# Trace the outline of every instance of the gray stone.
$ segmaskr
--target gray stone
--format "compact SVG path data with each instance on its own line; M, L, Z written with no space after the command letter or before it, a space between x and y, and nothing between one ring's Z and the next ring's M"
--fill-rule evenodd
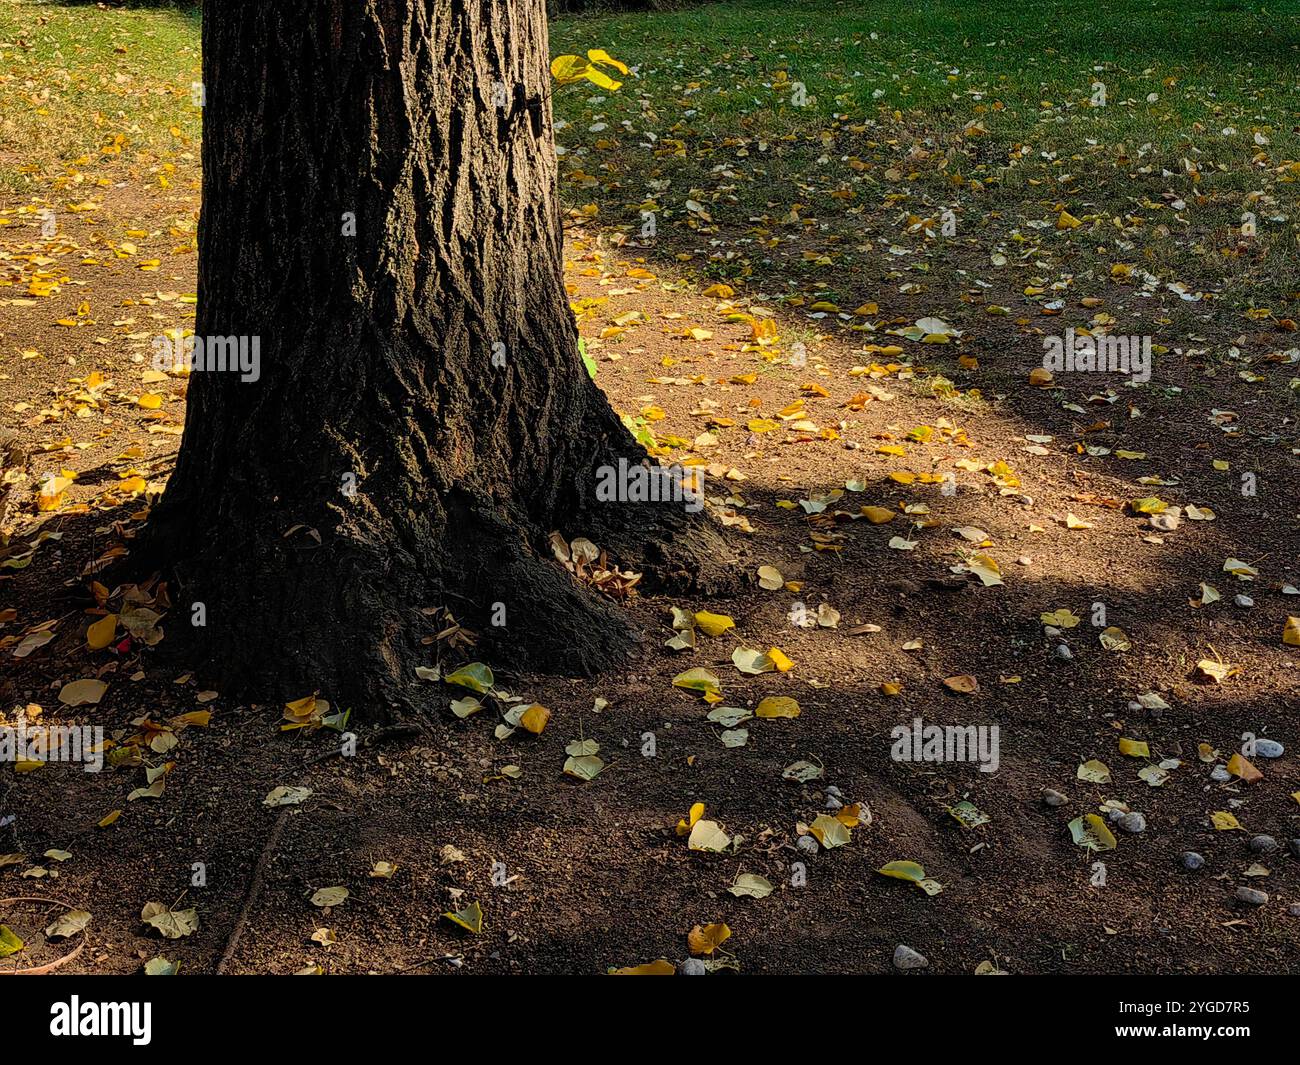
M929 965L928 959L908 946L899 944L896 948L893 955L893 963L899 970L907 970L923 968Z
M1268 835L1260 834L1251 838L1248 845L1250 850L1256 853L1263 854L1270 853L1278 849L1278 844L1274 838Z
M689 958L678 964L677 970L679 975L707 975L707 968L701 959Z
M1226 782L1231 780L1231 775L1224 766L1215 766L1210 775L1211 780L1218 782Z
M1044 788L1042 792L1042 799L1045 804L1052 807L1059 807L1065 805L1069 800L1065 795L1051 788Z
M1260 890L1244 886L1239 886L1235 892L1235 898L1239 901L1248 905L1255 906L1262 906L1268 903L1269 899L1268 893Z
M1068 645L1062 643L1057 645L1055 649L1055 656L1064 660L1071 660L1074 656L1072 651Z
M798 838L796 845L799 849L807 853L816 853L818 850L818 845L816 839L810 835L805 835Z
M1119 821L1119 825L1122 830L1131 834L1138 834L1144 831L1146 827L1146 822L1144 817L1141 813L1135 812L1130 812L1122 816Z
M1192 851L1185 851L1181 857L1181 863L1184 869L1191 871L1196 871L1202 868L1205 863L1204 859L1199 853Z
M1280 742L1269 739L1257 739L1255 742L1255 753L1261 757L1271 759L1280 758L1284 752L1285 748Z
M1254 600L1250 597L1243 594L1238 594L1234 596L1234 604L1239 607L1247 609L1254 606Z

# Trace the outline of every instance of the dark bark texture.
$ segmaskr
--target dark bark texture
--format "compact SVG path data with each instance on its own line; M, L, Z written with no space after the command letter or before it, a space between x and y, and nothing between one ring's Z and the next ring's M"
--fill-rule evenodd
M207 625L193 631L197 664L233 690L270 700L319 690L337 706L380 717L399 715L435 690L414 680L414 665L432 662L424 607L447 606L463 623L493 639L515 667L584 674L618 660L632 639L623 609L579 586L544 551L552 528L600 541L597 531L580 526L599 464L643 455L582 366L564 288L549 97L548 49L544 0L475 3L458 0L210 0L204 7L204 188L199 240L198 337L260 337L260 378L209 369L191 374L185 434L176 470L147 530L142 555L174 575L178 612L202 601ZM664 536L617 506L608 535L621 549L643 551L655 573L690 570L653 545ZM686 545L701 534L681 517L656 513L671 539ZM507 607L504 630L487 626L494 602Z

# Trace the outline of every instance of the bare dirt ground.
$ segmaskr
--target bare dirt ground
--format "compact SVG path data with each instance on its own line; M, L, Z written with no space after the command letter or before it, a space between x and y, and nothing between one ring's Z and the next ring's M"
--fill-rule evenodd
M1300 937L1298 858L1286 845L1300 834L1297 649L1282 642L1287 617L1300 611L1296 417L1285 397L1287 335L1215 322L1208 306L1196 328L1214 342L1238 341L1240 365L1209 364L1195 348L1163 353L1160 389L1129 390L1116 375L1068 374L1046 389L1025 384L1033 360L1001 318L939 346L888 334L953 303L902 298L854 318L876 332L826 328L805 309L677 280L672 258L610 243L594 224L571 228L567 278L601 388L672 457L703 464L710 506L747 555L779 570L784 584L723 602L635 597L628 605L649 638L626 672L581 681L512 674L508 662L492 662L499 683L552 711L544 733L495 740L490 711L457 721L446 708L462 691L431 683L427 735L312 762L339 742L336 732L279 732L282 705L233 705L157 647L131 639L91 652L85 638L114 589L93 589L97 561L129 545L173 459L184 417L185 379L149 375L153 338L193 321L195 193L116 187L57 203L58 233L43 238L37 205L6 204L0 222L0 410L31 462L16 482L7 568L0 569L1 709L8 718L103 725L119 750L144 736L142 762L92 774L64 765L0 767L0 896L51 895L92 913L86 949L66 971L131 973L160 954L190 972L213 971L231 938L262 856L261 885L228 971L253 973L434 971L592 973L687 955L690 929L724 921L732 935L712 956L748 972L882 972L900 942L929 957L931 971L1088 972L1271 972L1295 968ZM891 729L925 723L999 726L1000 767L893 760ZM796 698L798 718L746 720L747 744L728 748L706 702L671 681L694 666L715 673L726 705L751 709L766 695ZM1118 803L1145 815L1146 828L1097 853L1074 844L1067 823ZM1130 309L1135 287L1120 277L1067 295L1069 324ZM864 809L845 846L799 843L832 795ZM671 607L730 615L736 628L674 653ZM723 854L693 850L675 828L696 802L739 843ZM1283 743L1281 759L1253 758L1261 779L1213 779L1249 733ZM198 929L168 941L140 920L147 902L196 911ZM594 738L607 767L589 783L562 775L568 744ZM746 676L731 661L737 645L785 653L793 669ZM875 871L890 861L916 861L944 890L934 895ZM281 811L262 802L280 784L313 789L266 848ZM99 705L61 706L62 686L89 677L109 683ZM1161 529L1130 503L1150 496L1182 509L1176 527ZM763 899L729 893L739 873L765 876L775 890ZM484 926L473 934L442 916L478 902ZM824 767L822 778L797 784L782 773L800 759ZM1001 585L959 568L981 554L997 564ZM965 799L989 819L967 829L948 810ZM347 902L325 910L310 900L331 885L348 888ZM1118 650L1103 645L1095 603L1122 633ZM1233 901L1239 885L1270 893L1258 909ZM1093 758L1109 767L1105 784L1075 776ZM129 798L167 764L161 795ZM825 603L837 626L795 624ZM47 631L53 638L17 658L24 639ZM1122 754L1120 740L1145 741L1148 756ZM1197 873L1179 865L1187 849L1205 856ZM1279 851L1251 850L1257 834L1275 837ZM1197 662L1231 667L1218 683ZM1042 802L1045 787L1067 797L1059 808ZM163 632L188 620L161 610ZM1160 787L1137 774L1163 764ZM70 480L56 497L46 477ZM862 507L892 512L875 524ZM369 735L362 707L351 726Z

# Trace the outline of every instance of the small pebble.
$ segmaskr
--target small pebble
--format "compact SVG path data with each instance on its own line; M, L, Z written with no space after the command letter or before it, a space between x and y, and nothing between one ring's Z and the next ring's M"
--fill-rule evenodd
M893 963L899 970L907 970L927 967L929 963L928 959L910 947L901 944L896 947L893 957Z
M825 791L827 795L840 796L842 793L838 786L832 784L826 786Z
M1205 864L1204 859L1199 853L1192 851L1187 851L1182 854L1181 861L1183 868L1189 871L1195 871L1201 869Z
M702 960L695 958L688 958L678 964L678 975L707 975L707 969Z
M1120 828L1126 832L1133 834L1138 834L1144 831L1146 827L1145 817L1141 813L1135 812L1130 812L1122 816L1119 821Z
M840 810L844 805L841 800L832 795L828 794L825 799L825 808L829 810Z
M1239 607L1248 609L1254 606L1254 600L1250 597L1243 594L1238 594L1234 596L1234 604Z
M1249 848L1252 852L1259 853L1270 853L1278 849L1278 845L1275 839L1268 835L1261 834L1253 837L1249 842Z
M1255 741L1255 753L1262 757L1270 759L1275 759L1281 757L1285 750L1282 744L1277 741L1269 739L1259 739Z
M810 835L799 836L796 845L800 850L809 853L816 853L818 850L818 843L814 837Z
M1070 660L1074 658L1073 653L1069 646L1063 643L1056 646L1055 651L1056 656L1064 660Z
M1210 775L1211 780L1218 782L1226 782L1231 779L1231 775L1224 766L1216 766L1212 771Z
M1288 908L1288 912L1291 916L1300 917L1300 903L1293 903Z
M1246 904L1253 906L1262 906L1268 903L1269 899L1268 893L1260 890L1243 886L1236 888L1235 895L1236 899Z
M1068 801L1067 796L1051 788L1044 788L1042 792L1042 799L1045 804L1052 807L1059 807L1065 805Z

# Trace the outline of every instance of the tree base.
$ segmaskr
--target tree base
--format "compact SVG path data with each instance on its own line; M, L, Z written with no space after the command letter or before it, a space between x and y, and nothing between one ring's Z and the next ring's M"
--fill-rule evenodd
M624 606L579 582L554 559L545 544L548 531L512 522L497 509L464 504L455 508L455 535L419 540L414 529L366 507L328 528L300 526L276 529L265 519L247 515L219 526L243 530L237 543L196 537L192 521L177 522L175 508L150 518L132 568L153 564L170 577L176 610L167 629L167 648L224 695L257 703L286 702L314 692L367 721L390 723L446 710L447 693L417 676L416 667L443 664L445 672L466 660L482 659L503 679L522 672L585 677L624 665L646 640ZM740 562L710 518L653 505L588 508L566 534L591 538L622 568L643 572L641 588L650 593L719 596L733 592L743 580ZM477 646L456 653L436 639L446 620L441 607L478 638Z

